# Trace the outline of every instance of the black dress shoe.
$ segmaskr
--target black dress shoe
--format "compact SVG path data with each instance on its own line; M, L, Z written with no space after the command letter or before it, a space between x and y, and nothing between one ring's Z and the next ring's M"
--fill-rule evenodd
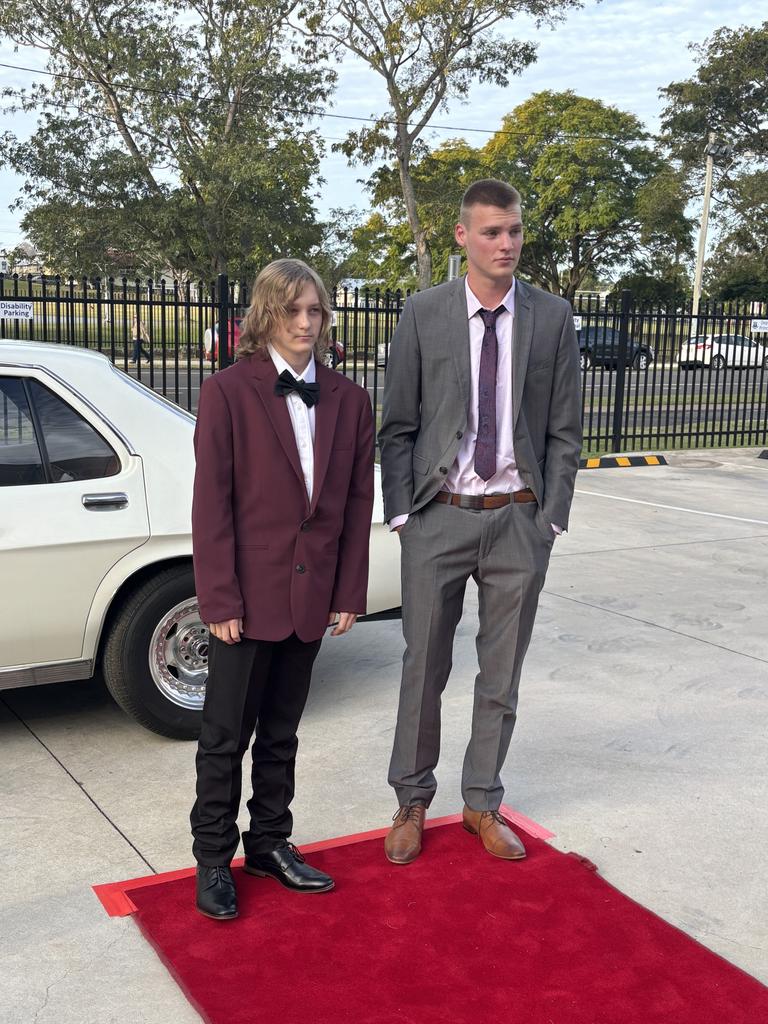
M196 875L196 906L199 912L208 917L218 920L228 920L238 917L236 889L230 868L226 866L206 867L198 864Z
M328 891L333 888L335 883L329 876L307 864L302 854L293 844L283 843L268 853L246 856L244 866L244 872L257 876L274 878L284 886L294 891L305 893L316 893Z

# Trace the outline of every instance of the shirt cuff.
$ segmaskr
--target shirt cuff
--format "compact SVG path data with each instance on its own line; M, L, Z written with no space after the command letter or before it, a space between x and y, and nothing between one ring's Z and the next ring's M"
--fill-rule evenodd
M561 527L553 523L551 523L552 530L553 530L556 536L560 536L564 531Z
M391 532L395 530L399 527L405 524L409 517L408 514L394 516L388 523L389 528Z

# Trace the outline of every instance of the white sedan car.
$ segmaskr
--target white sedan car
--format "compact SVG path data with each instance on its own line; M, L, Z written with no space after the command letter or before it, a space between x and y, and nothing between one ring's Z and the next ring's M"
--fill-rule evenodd
M66 346L0 340L0 689L92 677L99 669L118 705L144 726L168 737L191 738L198 733L207 677L208 630L200 619L194 591L190 518L194 464L193 445L194 417L118 369L103 355ZM369 615L400 606L398 541L383 525L378 485L371 539L371 565L368 603ZM349 642L364 642L364 623L351 634Z
M767 350L755 340L745 336L734 334L717 334L695 337L682 347L679 362L684 369L697 364L709 366L716 370L731 367L737 368L768 365Z

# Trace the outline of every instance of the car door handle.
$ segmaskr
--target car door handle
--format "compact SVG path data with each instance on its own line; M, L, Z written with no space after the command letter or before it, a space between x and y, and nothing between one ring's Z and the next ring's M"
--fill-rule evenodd
M91 511L97 511L118 510L128 507L129 502L127 494L119 492L113 493L100 493L84 494L82 497L82 504L85 509Z

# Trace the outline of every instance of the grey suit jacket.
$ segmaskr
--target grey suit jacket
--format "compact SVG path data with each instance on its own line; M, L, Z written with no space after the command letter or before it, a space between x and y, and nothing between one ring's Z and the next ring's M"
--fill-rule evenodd
M470 389L469 331L464 277L411 296L407 301L391 343L383 399L383 418L379 435L385 520L421 509L442 488L446 474L454 462L467 424ZM512 390L515 460L524 482L534 491L545 520L567 529L582 440L579 359L571 306L564 300L517 280L512 361Z

